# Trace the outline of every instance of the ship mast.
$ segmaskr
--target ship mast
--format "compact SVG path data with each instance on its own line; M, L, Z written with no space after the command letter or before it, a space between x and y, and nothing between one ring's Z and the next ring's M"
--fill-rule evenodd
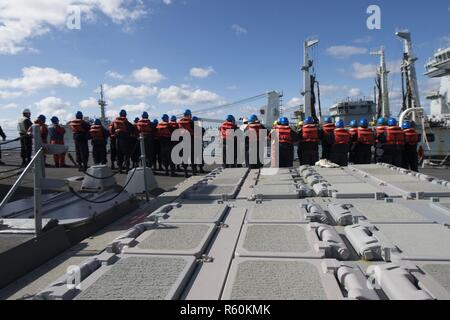
M107 124L106 123L106 110L107 102L105 101L104 94L103 85L100 85L100 98L98 101L98 103L100 107L101 115L101 119L100 119L103 125Z
M421 104L420 99L418 85L415 63L418 59L413 55L411 34L409 31L405 30L405 31L396 32L396 36L404 41L404 55L402 69L404 70L406 77L408 85L409 84L407 89L411 97L411 101L407 101L407 109L417 108L421 108ZM418 111L412 112L412 120L415 122L422 117L422 112Z
M304 111L305 117L309 117L313 115L311 104L312 91L311 86L311 80L310 69L313 65L313 61L309 59L308 49L318 44L320 40L308 40L304 42L304 64L302 69L304 76L304 90L302 94L304 97Z
M380 50L371 52L371 56L372 55L380 56L380 66L377 71L378 75L380 79L381 97L381 101L379 101L381 108L381 117L389 117L390 115L389 93L388 88L388 76L389 72L387 69L386 65L385 52L384 47L381 47Z

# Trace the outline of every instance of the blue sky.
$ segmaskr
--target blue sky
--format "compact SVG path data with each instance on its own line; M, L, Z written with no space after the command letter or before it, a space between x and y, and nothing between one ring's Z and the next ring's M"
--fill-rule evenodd
M98 98L96 90L100 83L105 83L110 117L125 105L130 111L130 117L139 116L142 110L148 110L155 117L165 112L174 113L188 106L194 110L257 95L270 90L284 91L284 105L294 105L299 100L302 83L300 71L303 40L316 34L322 42L312 55L317 64L316 71L322 87L322 104L327 108L335 102L348 96L357 97L373 94L373 73L379 58L368 55L369 51L382 45L386 47L388 64L391 68L390 84L393 104L398 107L400 86L399 63L402 56L402 43L393 35L397 27L407 28L412 32L419 75L424 73L423 65L436 49L450 44L450 2L441 0L429 1L374 1L352 0L333 1L241 0L76 0L0 0L0 125L13 130L22 107L30 107L34 114L58 115L67 121L77 109L92 117L100 115L94 101ZM382 30L367 30L367 7L374 3L381 7ZM81 30L71 30L66 27L67 5L81 5ZM252 108L264 104L264 100L232 110L224 110L212 116L220 117L232 111L239 116L247 115ZM438 83L420 76L420 88L423 93L438 89Z

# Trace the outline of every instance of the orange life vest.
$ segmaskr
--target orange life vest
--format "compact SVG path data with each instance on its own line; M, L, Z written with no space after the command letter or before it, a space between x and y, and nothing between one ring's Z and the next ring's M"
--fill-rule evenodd
M113 123L113 128L115 129L115 133L117 134L126 133L124 134L128 134L130 133L128 130L127 125L127 121L128 121L126 117L118 117Z
M94 125L92 126L91 127L90 134L93 140L99 141L103 141L106 139L103 126L99 125Z
M328 137L332 135L335 129L336 129L335 124L334 124L330 123L332 124L324 124L323 126L323 130L324 136L326 136Z
M157 136L160 138L171 138L172 134L170 127L171 128L168 122L162 122L158 124L157 129Z
M188 131L193 137L194 131L192 125L192 119L185 117L181 119L180 119L179 123L179 127L180 129L184 129Z
M334 130L334 144L341 145L349 144L350 142L351 136L349 132L346 129L342 128L338 128Z
M170 127L174 130L177 130L179 127L178 123L175 121L170 121L169 123Z
M391 145L404 145L405 143L405 136L401 128L397 126L393 126L395 127L389 127L386 132L386 144Z
M137 129L140 134L148 135L152 133L152 124L150 120L148 119L140 119L136 125Z
M44 123L43 123L38 120L37 119L34 123L34 124L39 125L40 134L42 142L43 143L47 143L48 133L48 126ZM31 130L31 126L29 130L30 132Z
M248 124L247 129L248 133L249 141L254 141L254 139L259 140L259 133L262 128L262 125L259 123L250 123L252 124Z
M405 144L411 146L417 145L419 142L419 136L413 128L409 129L404 130L405 140Z
M234 123L227 121L221 125L220 130L223 141L224 140L228 139L229 137L233 135L235 128L236 130L236 126Z
M292 136L291 132L292 132L291 128L288 126L277 125L274 129L276 132L278 136L279 143L292 144L293 144Z
M366 128L359 128L358 131L358 142L365 145L374 145L375 143L375 138L372 129Z
M76 119L72 121L71 120L70 125L69 125L73 133L77 134L78 133L86 133L86 130L84 125L85 121L80 119Z
M302 130L302 140L305 142L319 143L319 131L316 125L305 125Z

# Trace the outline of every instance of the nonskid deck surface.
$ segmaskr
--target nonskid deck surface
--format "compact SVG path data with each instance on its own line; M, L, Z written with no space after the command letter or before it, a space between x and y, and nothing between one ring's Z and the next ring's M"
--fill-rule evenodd
M60 278L33 297L47 299L214 299L394 299L450 299L450 253L448 249L450 238L450 186L444 181L382 165L373 165L333 169L303 167L281 171L273 176L274 185L268 171L236 169L217 170L205 178L190 182L192 186L171 203L147 212L149 216L110 241L99 255L90 257L80 264L82 279L78 290L67 286L67 276L62 273ZM401 184L406 180L412 180L407 189Z

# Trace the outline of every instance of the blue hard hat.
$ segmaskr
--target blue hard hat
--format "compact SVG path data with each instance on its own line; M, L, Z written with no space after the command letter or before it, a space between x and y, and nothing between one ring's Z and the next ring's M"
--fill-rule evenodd
M344 128L345 126L345 122L342 120L338 120L340 121L336 122L336 128Z
M382 126L386 125L386 119L383 117L382 117L377 120L377 124L378 126Z
M166 114L164 114L161 118L163 122L169 122L169 116Z
M349 125L350 125L351 128L357 128L358 126L358 124L356 120L351 120Z
M40 121L45 123L46 121L46 117L43 115L39 115L38 117L38 121L39 119Z
M184 116L188 117L192 116L192 111L189 109L188 109L184 112Z
M287 126L289 125L289 121L287 117L282 117L278 120L278 124L283 126Z
M59 124L59 119L55 116L51 118L51 122L54 124Z
M173 122L176 122L177 121L177 117L176 116L172 116L170 120Z
M252 115L248 118L249 123L252 123L258 121L258 119L257 115L254 114Z
M191 119L195 122L199 121L199 118L196 116L195 116Z
M315 121L313 117L310 116L306 118L304 122L304 124L308 125L315 124Z
M125 110L121 110L119 114L121 118L122 117L127 117L127 112Z
M76 119L83 119L83 113L80 111L79 110L76 114Z
M388 126L390 127L395 126L397 126L398 123L396 119L394 118L389 118L388 122Z
M228 115L226 119L226 121L231 122L235 122L235 119L233 115Z
M142 117L144 119L149 119L149 114L147 112L143 112Z
M135 124L139 122L140 118L139 120L139 117L136 117L134 121Z
M361 119L359 124L361 128L368 128L369 124L368 120L366 119Z
M159 121L156 119L154 119L152 123L155 125L159 124Z
M325 117L324 120L324 124L331 124L333 121L332 117Z
M411 129L412 127L411 122L407 120L405 120L402 125L402 129L406 130L407 129Z
M96 125L101 125L102 124L100 119L96 119L94 123Z

